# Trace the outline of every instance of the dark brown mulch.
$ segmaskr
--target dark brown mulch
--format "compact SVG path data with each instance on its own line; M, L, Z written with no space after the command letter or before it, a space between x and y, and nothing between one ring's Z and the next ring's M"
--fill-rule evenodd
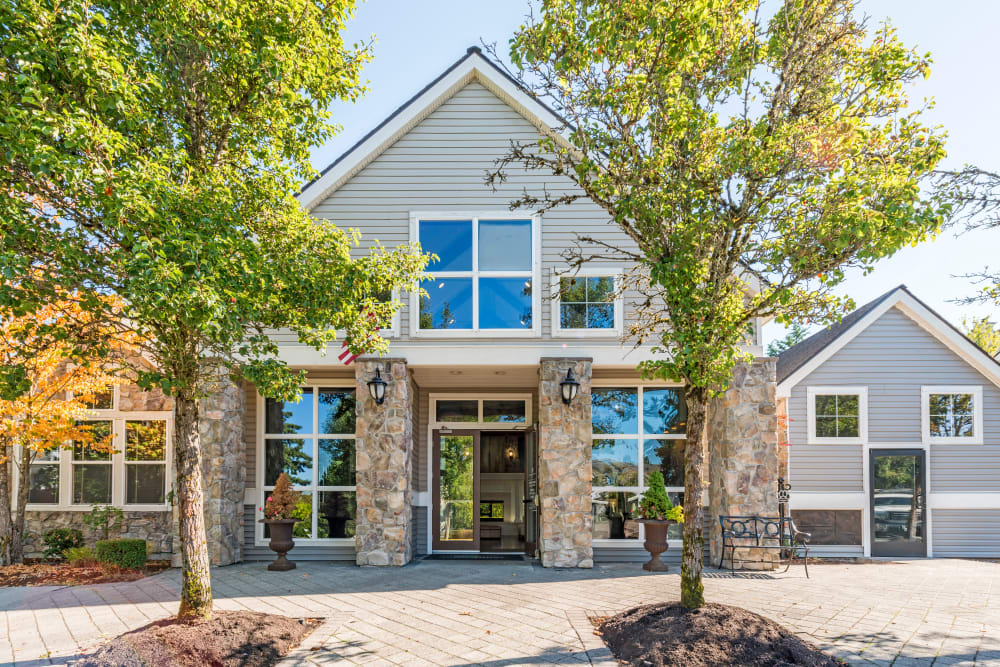
M134 581L161 572L170 567L169 561L151 561L142 569L133 570L98 564L80 564L33 562L0 567L0 587L29 586L69 586Z
M776 623L744 609L720 604L708 604L697 610L687 610L678 603L666 603L638 607L598 621L597 629L617 659L626 664L646 667L677 666L693 667L710 666L756 667L802 665L813 667L831 667L843 664L799 639Z
M263 667L272 665L296 646L321 623L321 619L300 619L283 616L246 611L215 611L211 620L180 622L175 618L161 620L115 638L92 655L75 664L79 667Z

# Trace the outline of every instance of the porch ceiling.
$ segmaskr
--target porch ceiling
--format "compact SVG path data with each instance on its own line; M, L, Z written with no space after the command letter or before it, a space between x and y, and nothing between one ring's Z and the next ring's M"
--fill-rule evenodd
M538 387L538 366L534 365L519 366L412 366L411 371L418 386L423 389L438 389L447 390L459 388L495 389L533 389ZM488 350L484 350L484 355L488 355Z

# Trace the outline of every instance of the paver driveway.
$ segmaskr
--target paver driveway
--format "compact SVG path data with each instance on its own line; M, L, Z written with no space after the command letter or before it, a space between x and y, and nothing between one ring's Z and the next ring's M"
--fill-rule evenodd
M303 563L292 573L268 573L262 563L213 569L213 585L218 608L244 608L300 616L322 616L331 619L313 638L326 641L326 650L302 652L314 663L486 665L495 666L596 663L602 657L596 642L585 619L586 613L624 609L638 604L679 598L679 577L674 573L646 574L635 565L602 565L590 571L556 571L519 563L419 562L401 569L371 569L338 564ZM786 574L730 575L715 571L706 572L706 596L712 600L746 607L776 620L853 664L1000 664L1000 564L957 559L856 565L816 565L807 581L800 566ZM68 588L0 589L0 661L19 665L65 663L113 636L175 612L180 572L173 570L139 582Z

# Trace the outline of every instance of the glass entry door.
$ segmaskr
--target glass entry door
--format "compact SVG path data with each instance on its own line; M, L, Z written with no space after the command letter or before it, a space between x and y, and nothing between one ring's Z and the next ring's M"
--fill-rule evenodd
M917 449L898 449L874 450L870 450L871 516L872 556L894 557L926 555L925 474L925 451Z
M479 523L476 513L480 504L479 471L481 457L479 433L475 431L452 431L444 433L434 430L434 485L433 512L436 519L436 528L433 538L433 548L437 550L456 550L479 551Z

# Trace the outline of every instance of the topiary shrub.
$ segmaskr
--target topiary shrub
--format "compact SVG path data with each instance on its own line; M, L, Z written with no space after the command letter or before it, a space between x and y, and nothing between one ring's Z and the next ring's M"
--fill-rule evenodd
M264 520L280 520L295 519L297 507L301 494L292 489L292 483L287 473L282 473L276 481L275 486L266 499L263 510Z
M661 472L655 471L648 475L647 480L648 489L642 494L639 502L641 515L644 519L661 520L670 520L683 523L683 512L681 507L674 506L667 493L663 476Z
M84 543L81 530L69 528L56 528L46 532L43 537L46 548L43 555L45 559L52 558L63 558L63 552L68 549L73 548L82 547Z
M96 553L98 561L128 569L140 569L146 564L147 558L146 540L141 539L123 539L101 540L96 543Z

